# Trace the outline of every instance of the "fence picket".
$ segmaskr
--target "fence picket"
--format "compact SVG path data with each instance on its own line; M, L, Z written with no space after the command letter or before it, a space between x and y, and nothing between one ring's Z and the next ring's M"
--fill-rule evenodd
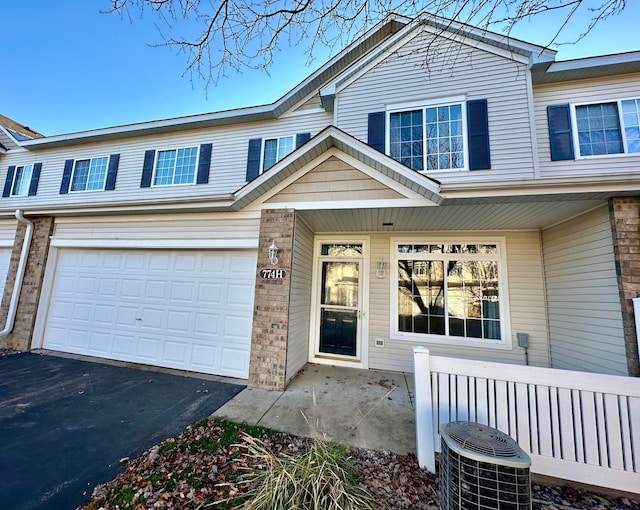
M433 427L417 427L417 431L430 430L431 457L439 448L439 425L455 420L470 420L489 425L511 435L520 445L532 454L532 469L541 474L564 477L571 480L634 492L640 479L640 379L531 367L524 367L435 356L430 357L426 348L414 348L427 360L431 398L426 399L431 407L430 413L421 413L421 419L432 420ZM416 401L424 405L417 382L416 377ZM420 464L425 466L425 461L418 452Z

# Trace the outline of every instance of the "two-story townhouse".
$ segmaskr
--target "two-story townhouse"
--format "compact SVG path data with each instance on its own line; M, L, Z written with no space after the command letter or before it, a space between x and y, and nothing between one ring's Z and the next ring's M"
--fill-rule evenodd
M19 349L44 349L249 379L251 385L279 390L308 362L376 369L412 371L412 345L427 345L435 354L627 375L640 375L632 300L640 292L639 271L640 52L556 63L554 51L428 15L413 19L392 17L379 24L272 105L46 137L20 136L0 126L1 166L6 173L0 208L0 247L8 270L1 312L16 320L4 343Z

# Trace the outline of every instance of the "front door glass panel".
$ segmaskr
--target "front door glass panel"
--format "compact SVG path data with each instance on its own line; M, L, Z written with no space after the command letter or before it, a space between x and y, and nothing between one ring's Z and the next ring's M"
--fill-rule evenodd
M320 329L320 336L319 349L321 353L351 356L356 356L357 352L358 319L359 307L359 261L351 260L347 261L331 260L322 260L322 267Z

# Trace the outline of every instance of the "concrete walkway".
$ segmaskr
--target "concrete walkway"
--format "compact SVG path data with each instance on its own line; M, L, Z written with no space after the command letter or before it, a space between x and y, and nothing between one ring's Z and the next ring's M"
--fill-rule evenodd
M326 437L342 444L378 450L386 450L401 454L415 452L415 420L413 402L414 374L365 370L308 364L283 392L270 391L247 387L213 414L236 421L261 425L297 435L311 437Z

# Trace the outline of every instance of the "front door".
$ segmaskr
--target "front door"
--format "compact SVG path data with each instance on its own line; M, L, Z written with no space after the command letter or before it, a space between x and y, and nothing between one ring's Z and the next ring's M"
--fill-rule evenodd
M361 305L362 300L361 291L361 269L363 252L361 244L333 243L321 243L318 271L318 282L320 289L317 329L318 340L316 354L321 357L356 359L360 357L359 349Z

